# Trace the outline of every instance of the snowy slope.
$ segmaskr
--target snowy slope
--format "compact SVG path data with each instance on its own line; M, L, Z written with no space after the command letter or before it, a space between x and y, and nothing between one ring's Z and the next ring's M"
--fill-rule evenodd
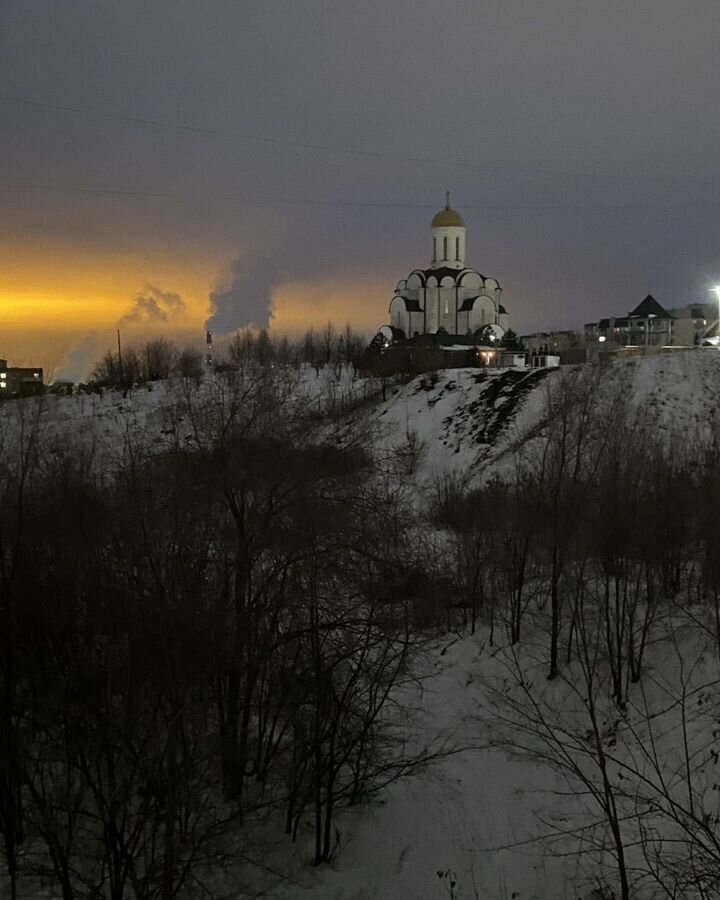
M536 430L546 425L552 428L553 404L565 380L584 379L595 393L599 416L621 400L638 414L651 415L668 441L678 436L686 445L688 436L701 441L709 440L720 409L720 354L712 348L615 362L607 367L570 367L541 371L456 369L418 377L399 389L377 412L378 445L386 451L402 446L409 434L415 433L424 447L415 477L422 487L451 472L469 481L513 473L515 449L531 439Z
M478 369L455 369L418 377L402 388L379 412L377 420L379 427L379 446L387 450L400 446L411 435L417 435L423 449L417 478L421 484L450 473L470 477L480 465L488 461L507 439L508 428L520 411L527 405L533 406L532 397L544 397L542 386L546 378L556 375L550 370L507 370L486 372Z
M340 847L334 862L317 870L308 867L309 841L278 847L293 878L292 885L272 889L269 896L315 900L421 900L483 898L530 900L591 897L593 862L573 855L553 857L541 837L564 823L584 821L589 812L557 800L567 786L557 773L491 745L497 738L483 684L506 677L502 651L490 647L486 633L472 637L448 639L428 653L422 691L407 702L418 709L410 739L420 745L451 739L460 751L385 789L365 807L345 811L338 820ZM538 428L552 422L554 402L565 378L598 376L593 385L598 409L611 408L618 398L638 413L651 413L668 440L681 435L687 446L710 439L720 406L720 354L711 349L617 362L603 370L513 371L450 370L421 377L389 389L387 401L372 401L351 415L369 427L379 459L387 459L415 440L418 462L410 476L422 496L437 478L453 473L469 482L496 474L512 474L515 448L532 439ZM107 459L121 452L125 440L158 447L169 446L178 436L168 430L167 409L177 401L174 386L159 384L125 398L111 391L102 396L54 397L0 406L0 441L15 437L38 414L45 439L89 445ZM367 383L327 369L319 377L311 370L301 373L297 390L319 401L368 395ZM709 810L719 795L716 757L707 749L699 762ZM701 739L714 715L697 715L691 736ZM661 646L652 661L658 674L669 675ZM668 754L676 743L676 724L667 726ZM557 686L557 703L566 702L562 687ZM240 888L230 896L246 897Z
M457 899L517 897L530 900L548 897L547 887L573 883L577 863L545 858L544 848L532 840L538 836L538 816L547 811L551 791L562 787L559 777L534 765L510 759L503 750L486 749L493 735L483 715L481 689L474 684L482 670L499 671L484 636L459 640L450 639L432 652L429 662L435 673L424 683L419 721L428 742L442 735L459 750L388 788L365 808L344 813L340 818L340 851L335 861L321 871L306 868L293 886L277 893L277 897L320 900L432 900L451 896ZM569 891L551 896L560 898L578 896ZM311 854L309 842L299 853ZM450 880L457 882L452 894ZM512 844L515 848L497 849Z
M470 479L502 472L515 448L532 437L534 431L552 418L552 402L564 379L597 378L597 407L625 398L628 406L655 416L659 427L669 435L691 433L706 441L720 409L720 354L715 348L614 362L605 369L582 367L540 371L457 369L420 376L406 384L390 388L386 402L370 400L379 391L375 382L353 377L352 370L327 367L318 374L310 367L290 374L298 394L313 403L342 405L355 399L363 405L357 416L364 417L381 459L407 444L409 435L420 443L415 478L422 487L450 472ZM169 446L175 438L167 411L178 403L178 384L156 383L150 389L138 388L124 398L119 392L107 391L102 395L46 396L40 401L13 402L0 405L0 440L17 433L23 419L25 430L38 415L45 440L85 444L111 455L121 452L124 441L143 442L150 446ZM199 402L214 397L213 383L192 388Z
M271 894L279 898L303 900L437 900L448 897L454 900L599 900L597 875L601 872L613 883L614 865L609 847L596 851L605 830L589 826L603 818L596 803L579 782L512 749L514 733L519 744L533 744L521 726L509 735L500 720L509 714L502 697L519 693L512 674L512 656L507 647L490 645L486 629L461 640L451 636L428 656L434 673L425 684L421 704L425 740L447 734L460 750L384 790L367 808L345 811L339 818L339 853L333 862L318 870L298 865L311 857L310 839L297 850L293 884ZM698 653L697 635L681 638L675 654L670 634L682 634L682 623L667 622L667 637L649 650L643 686L633 686L625 714L608 702L600 713L609 770L624 815L623 828L629 866L644 866L638 840L636 794L654 798L660 780L643 754L650 748L649 727L668 783L676 786L678 803L687 802L681 783L683 728L693 757L695 802L708 822L717 822L720 733L714 696L720 671L712 651ZM550 710L561 711L563 727L581 736L590 724L571 680L546 681L547 647L541 647L536 662L526 653L523 669ZM647 813L640 819L647 829L654 823L669 841L669 852L682 854L682 835L660 818L653 823ZM684 725L674 691L685 669L687 700ZM632 897L649 898L661 896L646 879L638 881ZM591 776L599 788L601 775L595 771ZM646 703L652 714L649 725L645 717ZM680 850L671 842L679 838Z
M134 388L125 395L117 390L67 396L48 394L42 397L0 404L0 447L9 448L9 443L30 435L37 426L41 445L48 451L55 446L81 448L90 452L99 466L108 466L123 458L128 447L159 451L192 442L193 429L182 413L189 402L200 408L226 402L230 392L221 375L196 384L180 380L152 383ZM355 378L351 369L328 367L317 372L307 365L299 369L290 368L277 375L284 382L283 389L293 393L302 403L324 407L334 404L338 406L373 395L378 388L373 381Z

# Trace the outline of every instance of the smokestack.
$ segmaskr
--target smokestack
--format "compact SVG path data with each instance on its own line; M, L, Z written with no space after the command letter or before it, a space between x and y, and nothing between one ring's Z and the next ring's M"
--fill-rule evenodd
M208 374L212 374L213 364L213 355L212 332L207 330L206 335L206 370Z

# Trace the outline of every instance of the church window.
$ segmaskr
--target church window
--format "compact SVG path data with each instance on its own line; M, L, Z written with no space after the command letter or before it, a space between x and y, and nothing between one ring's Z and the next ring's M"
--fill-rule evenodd
M449 316L449 301L446 297L445 302L445 307L444 309L446 317L448 314Z
M437 239L433 237L433 260L434 262L437 258Z
M446 260L448 259L448 238L444 236L443 241L443 259Z
M456 260L460 261L460 238L456 236Z

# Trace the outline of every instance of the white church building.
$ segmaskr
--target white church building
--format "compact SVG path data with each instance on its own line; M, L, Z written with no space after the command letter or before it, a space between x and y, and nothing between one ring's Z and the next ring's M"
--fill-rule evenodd
M390 307L390 323L394 340L409 339L423 335L450 335L476 338L478 343L491 343L500 340L509 326L509 316L500 301L501 289L496 280L466 266L466 226L460 214L450 207L450 198L448 193L445 207L436 214L431 222L432 240L432 260L429 268L415 270L398 283Z

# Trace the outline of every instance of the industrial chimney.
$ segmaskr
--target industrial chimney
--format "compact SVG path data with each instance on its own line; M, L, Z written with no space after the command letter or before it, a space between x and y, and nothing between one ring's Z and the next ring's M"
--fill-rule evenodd
M207 374L211 374L213 369L213 355L212 332L207 330L206 335L206 370Z

